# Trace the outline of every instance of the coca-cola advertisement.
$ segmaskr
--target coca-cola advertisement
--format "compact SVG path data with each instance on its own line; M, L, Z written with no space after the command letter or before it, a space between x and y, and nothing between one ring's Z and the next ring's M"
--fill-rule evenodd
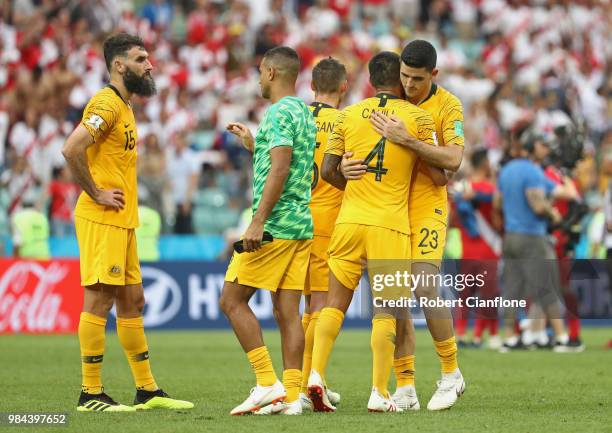
M79 263L75 260L28 261L0 259L0 334L15 333L69 333L77 331L79 317L83 301L83 291L80 285Z

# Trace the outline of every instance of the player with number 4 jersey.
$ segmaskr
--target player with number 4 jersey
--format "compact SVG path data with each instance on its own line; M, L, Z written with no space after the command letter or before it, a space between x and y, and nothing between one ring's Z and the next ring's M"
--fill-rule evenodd
M340 189L345 189L343 201L330 242L329 253L330 282L326 307L322 310L315 333L311 374L308 383L308 391L316 411L335 411L334 407L326 396L324 381L325 369L335 340L362 273L362 262L366 259L396 259L410 256L410 226L407 218L409 193L411 178L417 159L413 152L386 139L374 130L368 119L374 111L381 111L400 117L412 133L424 142L435 145L434 122L429 113L401 99L402 91L399 77L400 57L390 52L382 52L373 57L369 64L370 82L377 91L376 96L347 107L339 113L326 147L322 170L323 178ZM392 412L398 410L387 391L387 384L392 362L394 344L391 338L374 338L375 334L395 335L395 319L388 315L374 317L372 341L381 342L385 347L372 346L373 356L373 389L367 409L377 412ZM337 168L345 152L351 152L368 166L366 175L358 181L347 183Z

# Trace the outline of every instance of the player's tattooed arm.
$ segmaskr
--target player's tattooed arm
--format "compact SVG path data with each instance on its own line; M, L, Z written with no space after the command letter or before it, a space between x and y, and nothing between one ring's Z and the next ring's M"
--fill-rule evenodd
M561 221L561 217L557 209L553 207L551 200L546 197L544 189L540 188L528 188L525 193L529 205L535 214L548 218L554 225Z
M343 190L345 189L347 181L343 175L340 169L340 165L342 160L342 156L326 153L323 160L321 172L321 175L323 179L338 189Z
M452 144L443 146L433 146L414 137L409 133L401 119L395 116L388 117L382 113L374 111L371 116L370 120L375 130L389 140L399 145L407 147L413 151L425 162L435 167L454 172L457 171L461 163L463 155L463 146L456 145Z
M117 209L123 209L125 204L124 195L122 191L117 189L105 190L97 188L88 166L87 148L94 143L93 138L88 130L81 123L68 138L62 149L62 153L70 169L75 180L84 191L98 204Z

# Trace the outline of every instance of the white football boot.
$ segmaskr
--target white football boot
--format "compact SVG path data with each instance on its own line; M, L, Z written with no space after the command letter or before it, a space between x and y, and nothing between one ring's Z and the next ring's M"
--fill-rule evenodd
M326 388L326 391L328 398L332 405L336 405L340 402L341 398L341 396L339 393L335 392L328 388Z
M369 412L401 412L403 411L395 402L392 398L388 398L379 393L376 387L373 387L368 403L367 407Z
M295 401L290 403L280 402L273 403L253 412L256 415L300 415L303 413L302 409L302 405L299 399Z
M330 401L323 380L320 375L316 370L312 369L308 381L308 393L312 403L314 412L335 412L336 408Z
M286 392L284 387L280 381L278 381L271 386L266 386L266 387L257 385L256 387L252 388L250 395L244 402L234 408L230 413L232 415L240 415L249 414L273 403L281 402L286 396Z
M420 406L414 385L408 385L396 389L395 393L391 397L398 407L405 411L411 410L416 411L420 409Z
M299 393L299 398L302 408L303 411L313 411L313 406L312 402L308 396L308 395L304 393Z
M427 406L427 410L440 410L447 409L453 406L457 400L465 391L466 385L462 375L459 369L457 369L451 373L443 374L441 380L437 381L437 389L430 400Z

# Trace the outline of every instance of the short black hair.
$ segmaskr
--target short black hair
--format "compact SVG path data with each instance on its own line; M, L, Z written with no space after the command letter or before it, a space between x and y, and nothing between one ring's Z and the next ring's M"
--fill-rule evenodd
M300 59L296 51L292 48L285 46L279 46L271 49L266 52L263 57L268 63L269 65L273 65L278 72L289 79L296 80L300 70Z
M106 38L103 45L104 56L106 65L109 72L110 72L113 60L118 56L125 56L132 47L137 46L144 49L145 47L144 43L140 37L124 33L117 33Z
M482 164L482 163L488 159L488 153L487 149L481 148L480 149L476 149L472 154L470 160L471 165L473 169L479 168Z
M376 88L387 87L391 87L401 85L400 76L400 57L395 53L388 51L384 51L373 56L368 65L371 85Z
M346 80L347 72L345 66L337 60L331 57L329 57L318 62L314 67L312 71L312 81L315 91L322 93L333 93L338 92L342 83Z
M402 61L406 66L416 68L426 68L427 72L431 72L435 69L437 60L437 54L435 49L430 42L423 40L413 40L404 47L401 56Z

